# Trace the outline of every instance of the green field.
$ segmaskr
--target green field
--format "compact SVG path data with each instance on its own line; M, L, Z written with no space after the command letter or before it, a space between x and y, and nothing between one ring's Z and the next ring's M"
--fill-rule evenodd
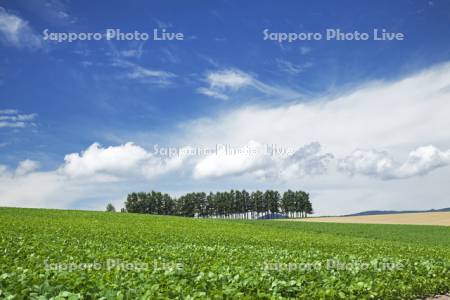
M435 226L364 225L313 223L274 221L238 221L156 216L118 213L0 208L0 298L23 299L99 299L162 299L166 298L195 299L213 298L220 299L288 298L317 299L413 299L450 292L450 228Z

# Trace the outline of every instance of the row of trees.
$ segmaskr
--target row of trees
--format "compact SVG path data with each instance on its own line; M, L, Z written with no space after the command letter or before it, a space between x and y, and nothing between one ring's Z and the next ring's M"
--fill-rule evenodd
M211 217L216 218L251 219L276 213L283 213L292 218L307 217L307 215L313 213L312 205L309 199L309 194L305 192L288 190L281 195L278 191L268 190L264 192L256 191L250 193L244 190L232 190L230 191L211 193L207 194L203 192L189 193L177 198L173 198L167 194L154 191L147 193L142 192L129 194L125 203L125 208L126 212L165 215L176 215L190 217Z

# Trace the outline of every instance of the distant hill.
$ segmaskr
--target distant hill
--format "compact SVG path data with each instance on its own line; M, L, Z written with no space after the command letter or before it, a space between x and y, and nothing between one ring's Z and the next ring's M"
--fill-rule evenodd
M345 215L342 216L359 216L378 215L394 214L411 213L415 213L434 212L450 212L450 207L446 208L439 209L423 210L412 210L404 211L384 210L379 210L365 211L357 213Z

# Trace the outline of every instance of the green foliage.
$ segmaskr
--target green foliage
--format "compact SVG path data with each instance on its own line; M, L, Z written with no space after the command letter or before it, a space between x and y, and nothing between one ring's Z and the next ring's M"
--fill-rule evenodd
M450 231L449 227L427 226L367 225L311 223L280 221L256 221L182 218L166 216L77 211L1 208L0 216L0 298L13 299L251 299L412 299L450 291ZM128 270L120 265L107 269L102 265L109 260L132 263L147 263L149 268ZM325 264L330 259L348 267L318 268L307 269L299 267L313 263ZM402 267L386 271L380 266L399 263ZM57 265L77 265L74 269L57 269ZM363 268L361 264L370 264L370 268ZM99 268L91 267L100 264Z
M108 205L107 203L106 210L108 212L115 212L116 210L114 206L110 203Z
M305 217L309 214L313 213L312 205L309 199L309 194L302 191L298 191L294 192L290 190L284 193L282 198L278 191L268 190L264 192L258 191L252 192L251 194L246 191L232 190L230 191L220 192L207 194L203 192L189 193L176 199L171 198L168 194L153 191L149 193L142 192L129 194L126 199L125 206L127 212L166 215L173 215L189 217L207 217L241 219L246 219L258 217L264 214L276 213L280 211L292 217Z

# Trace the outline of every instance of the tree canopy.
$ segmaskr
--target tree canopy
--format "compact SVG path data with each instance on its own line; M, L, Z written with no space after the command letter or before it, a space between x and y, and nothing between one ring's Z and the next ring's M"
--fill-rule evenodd
M106 211L109 212L115 212L116 210L114 206L110 203L108 203L106 207Z
M147 193L143 192L131 193L126 197L125 208L127 212L166 215L173 215L191 217L206 217L221 218L244 219L252 219L271 214L278 213L282 213L291 218L307 217L307 215L313 213L312 205L309 199L309 194L303 191L296 191L288 190L281 195L278 191L272 190L248 192L245 190L230 190L230 191L211 193L197 192L188 193L178 198L173 198L169 195L154 191Z

